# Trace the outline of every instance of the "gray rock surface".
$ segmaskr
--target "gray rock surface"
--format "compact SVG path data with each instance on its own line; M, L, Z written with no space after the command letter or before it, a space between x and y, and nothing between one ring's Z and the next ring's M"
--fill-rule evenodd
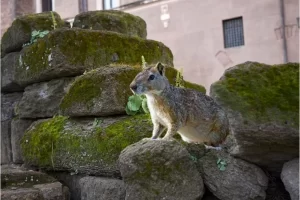
M73 200L82 200L81 197L81 187L79 183L80 179L84 176L80 175L72 174L64 172L51 172L50 174L58 180L69 188L70 194L70 199Z
M252 199L260 200L264 200L266 197L265 189L266 191L268 184L268 178L260 168L255 165L242 160L234 158L226 153L212 150L199 159L198 162L199 169L203 178L204 183L207 187L214 195L220 199L225 200L254 200ZM217 163L219 159L220 159L226 163L225 169L221 170Z
M283 168L281 174L281 178L287 191L289 192L291 199L292 200L299 200L299 158L297 158L283 164Z
M19 51L21 50L23 45L30 42L31 36L31 32L35 30L39 31L50 30L48 31L53 30L53 23L52 16L50 12L45 12L41 13L35 14L30 14L22 16L16 18L12 24L3 35L2 39L1 40L1 51L2 57L6 54L12 52ZM56 12L53 12L54 17L57 24L56 28L66 26L64 22Z
M12 162L12 156L11 139L11 120L7 120L5 121L1 121L1 165L6 164L8 164Z
M24 93L18 92L19 93L15 92L16 93L1 94L1 121L11 120L16 114L15 111L14 107L16 106L21 99L23 94Z
M19 57L20 59L20 53L18 52L8 53L2 60L1 58L1 91L4 92L13 92L22 91L25 89L24 88L18 85L15 80L15 71L17 66L18 68Z
M39 172L25 169L21 167L9 165L1 165L1 199L5 199L14 200L18 199L25 200L69 200L69 192L68 188L60 183L54 178L44 173Z
M21 100L18 105L18 114L20 118L44 118L51 117L58 114L59 109L59 105L61 100L68 90L71 83L74 79L72 78L64 78L62 79L55 79L48 82L39 83L31 85L25 88L25 91Z
M108 178L100 177L85 177L80 179L81 195L81 200L90 200L94 199L101 200L124 200L125 198L125 189L124 184L122 180Z
M137 37L146 38L147 34L146 25L145 21L141 18L128 13L122 11L112 10L103 10L101 11L92 11L81 13L75 16L73 27L78 27L78 28L98 30L107 31L111 31Z
M1 190L1 199L4 200L44 200L43 196L42 195L38 189L28 188L21 188L13 190L9 189L5 189Z
M125 109L129 96L133 94L130 90L129 86L131 82L140 70L130 67L123 67L107 67L99 69L94 70L76 78L70 89L61 101L60 108L63 114L69 116L106 116L120 114L126 114Z
M273 173L280 174L283 163L284 163L298 156L299 152L299 63L291 63L279 65L268 65L252 62L247 62L228 69L221 78L221 79L212 85L210 89L210 94L220 106L226 110L231 129L231 134L224 143L231 155L238 157L264 167Z
M68 188L64 186L59 182L53 182L55 183L51 183L34 185L33 188L39 189L40 192L45 200L69 200L70 198L70 196Z
M12 157L13 163L18 164L19 164L23 163L23 159L21 149L21 145L20 143L23 136L26 130L34 121L35 120L30 120L24 119L14 118L11 123L11 139Z
M129 146L125 149L124 149L119 157L119 165L121 174L125 183L126 193L126 199L129 200L157 199L174 200L175 199L180 200L201 199L204 193L204 187L202 179L198 171L187 150L180 144L175 141L174 142L158 140L156 141L141 141Z

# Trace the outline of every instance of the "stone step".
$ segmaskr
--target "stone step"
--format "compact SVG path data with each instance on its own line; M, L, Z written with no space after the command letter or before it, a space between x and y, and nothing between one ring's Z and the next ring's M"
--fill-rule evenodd
M65 186L64 186L54 178L44 173L36 171L31 170L27 170L18 166L6 165L1 165L1 199L9 200L16 199L20 200L24 199L37 200L65 200L69 199L70 194L69 193L69 189Z

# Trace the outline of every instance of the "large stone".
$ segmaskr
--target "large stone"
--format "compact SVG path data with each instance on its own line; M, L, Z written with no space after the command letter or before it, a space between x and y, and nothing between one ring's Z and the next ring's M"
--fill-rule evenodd
M231 134L227 139L226 145L231 155L241 158L261 166L265 167L273 173L280 173L283 163L298 156L299 150L299 63L291 63L271 66L263 64L250 62L245 63L238 65L227 70L221 79L212 85L210 93L213 98L226 110L231 128Z
M129 96L133 94L130 90L129 85L136 75L140 70L136 68L126 67L107 67L105 68L97 69L78 77L75 81L71 86L69 91L64 97L60 105L61 110L64 115L73 116L106 116L120 114L125 114L125 109Z
M23 136L26 130L33 122L33 120L27 120L16 118L14 118L11 123L11 141L12 155L12 159L13 163L18 164L19 164L23 163L23 159L20 144L21 139Z
M122 180L108 178L96 177L85 177L80 179L81 195L81 200L89 200L93 199L102 200L124 200L125 198L125 189L124 184Z
M78 175L72 174L65 172L49 172L50 174L62 183L67 186L70 192L70 199L73 200L82 200L81 197L81 187L79 182L82 177L83 177L82 175Z
M33 165L46 170L55 171L67 171L73 174L85 174L111 176L120 176L117 164L117 160L120 153L125 147L140 140L145 137L150 137L152 130L152 124L148 115L131 116L87 119L68 119L67 117L57 116L51 119L34 122L22 138L21 145L25 163L29 165Z
M18 167L5 166L1 166L1 199L12 199L10 200L18 199L31 200L35 199L40 200L69 200L69 193L68 188L60 183L55 179L47 174L35 171L29 170L25 170L24 168Z
M126 199L129 200L156 199L163 199L167 200L182 199L188 200L201 199L204 193L204 187L202 179L198 171L187 150L181 145L175 141L174 142L159 140L148 141L141 141L130 146L123 150L119 158L119 165L121 174L125 183L126 191Z
M281 174L281 178L284 184L286 189L289 193L291 198L291 200L299 200L299 158L292 160L284 164L283 167Z
M57 79L47 82L39 83L31 85L25 88L25 91L21 100L18 105L18 114L20 118L44 118L51 117L58 114L59 109L59 105L63 97L69 89L70 83L75 79L71 78L65 78L61 79ZM83 95L85 94L80 94Z
M136 37L132 37L112 32L98 31L75 28L69 29L63 28L52 31L42 39L22 50L22 54L19 60L20 65L17 69L16 76L17 82L22 86L38 82L45 81L61 77L76 76L81 74L88 70L106 66L112 64L121 64L133 66L141 64L141 56L144 56L146 60L149 64L154 64L158 62L163 62L169 66L173 66L173 56L169 48L159 42L151 40L147 40Z
M1 121L1 165L6 164L8 164L12 162L12 156L11 139L11 120L6 120L8 121Z
M6 54L12 52L20 51L21 50L23 45L29 42L30 42L31 36L31 32L35 30L37 31L52 30L53 30L53 26L54 22L52 17L51 12L43 12L45 13L31 14L19 17L15 19L11 26L4 34L1 40L1 51L2 57ZM64 22L56 12L53 12L54 19L56 23L56 28L62 27L66 25Z
M15 80L15 74L16 68L18 65L20 54L19 52L8 53L2 60L1 58L1 88L2 92L11 92L22 91L25 89L24 88L18 85Z
M16 114L14 108L21 99L23 94L24 93L10 93L6 94L1 94L1 121L11 120L15 115Z
M75 16L73 27L76 27L86 29L101 30L117 32L131 36L135 36L143 38L146 38L147 34L145 21L141 18L128 13L122 11L112 10L104 10L102 11L92 11L81 13Z
M43 196L42 195L38 189L28 188L22 188L14 190L9 189L5 189L1 190L1 199L4 200L44 200Z
M264 200L266 197L265 189L266 191L268 184L268 178L260 168L254 165L240 159L235 158L231 156L226 153L222 152L211 151L207 153L198 160L199 169L203 178L204 183L207 187L214 195L220 199L225 200L250 200L254 199L259 200ZM223 170L221 167L221 163L218 168L218 162L225 162L225 167Z
M39 189L40 192L45 200L69 200L70 198L70 196L68 188L64 186L59 182L53 182L55 183L51 183L34 185L33 188L35 188Z

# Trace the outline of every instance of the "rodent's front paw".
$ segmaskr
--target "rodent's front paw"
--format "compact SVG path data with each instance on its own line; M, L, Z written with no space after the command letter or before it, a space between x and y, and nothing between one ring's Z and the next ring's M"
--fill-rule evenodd
M142 140L144 141L153 140L160 140L160 138L143 138Z
M151 140L151 138L143 138L142 141L146 141Z

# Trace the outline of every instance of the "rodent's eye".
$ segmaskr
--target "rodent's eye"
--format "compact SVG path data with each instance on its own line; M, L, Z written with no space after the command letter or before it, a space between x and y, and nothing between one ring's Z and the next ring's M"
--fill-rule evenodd
M154 80L155 76L153 74L149 76L148 80Z

